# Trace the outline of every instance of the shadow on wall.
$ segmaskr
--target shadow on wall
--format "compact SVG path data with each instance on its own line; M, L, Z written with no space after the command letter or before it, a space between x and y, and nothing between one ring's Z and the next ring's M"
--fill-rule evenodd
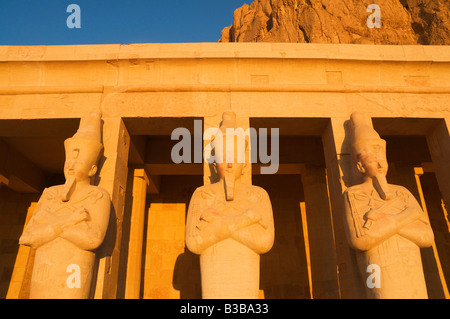
M178 256L175 266L173 276L173 288L180 291L180 299L202 299L201 286L200 259L199 256L191 253L186 247L184 253Z

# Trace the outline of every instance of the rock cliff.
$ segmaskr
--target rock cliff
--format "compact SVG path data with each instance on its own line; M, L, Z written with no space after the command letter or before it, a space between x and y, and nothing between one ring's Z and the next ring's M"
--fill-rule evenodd
M277 42L312 43L344 43L367 44L399 44L450 45L450 0L256 0L250 5L245 4L234 12L233 24L222 31L220 42ZM377 4L380 8L381 28L368 28L367 19L373 12L366 11L370 4Z

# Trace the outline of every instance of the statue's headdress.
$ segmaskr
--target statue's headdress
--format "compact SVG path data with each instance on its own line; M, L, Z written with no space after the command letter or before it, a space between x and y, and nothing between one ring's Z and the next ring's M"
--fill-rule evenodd
M373 128L371 118L367 115L362 113L356 112L351 115L351 117L349 126L351 151L352 157L355 161L359 161L362 153L363 153L368 142L374 142L386 144L386 143Z
M236 128L236 116L235 112L231 111L225 111L222 116L222 122L217 133L213 139L213 143L215 152L216 160L225 160L225 162L234 162L234 158L231 160L223 159L223 155L226 154L227 158L232 152L235 158L237 154L238 163L244 163L246 150L248 146L248 140L246 139L244 130Z
M81 119L78 131L73 137L69 138L64 142L66 154L67 156L74 152L78 152L78 158L81 158L95 165L99 159L103 146L101 142L101 113L91 113L90 115Z

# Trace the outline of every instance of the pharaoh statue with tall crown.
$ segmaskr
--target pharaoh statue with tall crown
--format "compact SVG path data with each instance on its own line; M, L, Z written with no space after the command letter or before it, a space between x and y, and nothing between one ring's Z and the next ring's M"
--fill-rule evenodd
M220 180L216 183L198 188L192 196L188 212L186 230L186 243L189 250L200 256L202 295L204 299L257 299L259 295L260 269L260 255L268 252L272 247L274 240L274 226L271 202L266 191L259 187L243 183L241 178L245 164L245 153L239 146L249 146L244 141L244 136L234 135L236 124L236 114L230 111L223 114L222 124L214 139L215 163Z
M415 198L405 187L388 184L386 177L388 166L386 155L386 141L382 140L372 126L370 117L360 113L353 113L349 124L352 155L358 171L362 178L362 183L348 188L345 193L345 228L350 246L356 250L358 264L364 284L367 297L371 299L423 299L428 298L421 258L420 248L430 247L433 243L434 236L427 217ZM378 278L371 276L371 272L379 268Z
M66 183L45 189L36 207L33 215L20 238L20 244L32 247L36 250L31 280L30 299L89 299L96 255L95 251L103 242L108 226L110 214L110 196L108 192L98 187L91 185L91 180L97 171L97 165L103 146L101 142L101 115L95 112L89 116L81 119L79 130L74 136L65 141L65 149L66 157L64 171Z

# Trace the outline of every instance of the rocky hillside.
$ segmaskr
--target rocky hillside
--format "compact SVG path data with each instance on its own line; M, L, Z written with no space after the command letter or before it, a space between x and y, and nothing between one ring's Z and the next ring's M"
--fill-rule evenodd
M283 42L306 43L345 43L368 44L412 44L435 45L450 45L450 0L256 0L250 5L245 4L234 12L233 25L223 29L220 42ZM371 4L377 4L381 10L381 28L369 28L366 21L372 12L367 12L367 7Z

